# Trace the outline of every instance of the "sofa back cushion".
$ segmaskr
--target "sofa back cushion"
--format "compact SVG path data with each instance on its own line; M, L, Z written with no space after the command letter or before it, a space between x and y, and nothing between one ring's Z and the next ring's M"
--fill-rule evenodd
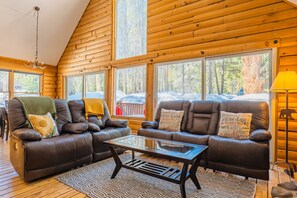
M10 130L13 131L20 128L28 128L28 122L25 121L27 120L24 112L23 107L20 101L16 99L13 99L9 101L8 106L8 115Z
M205 135L215 135L217 132L217 127L219 115L219 111L220 103L215 101L205 100L198 100L192 102L189 111L188 121L187 124L187 130L189 133Z
M20 128L29 128L28 123L24 112L23 107L20 101L14 98L15 99L10 100L8 104L8 113L10 128L13 131ZM54 101L56 107L57 115L57 119L56 121L59 134L60 133L64 124L71 122L71 115L69 110L68 105L66 100L56 99Z
M256 101L247 101L231 100L229 101L225 101L221 102L220 109L220 111L223 111L235 113L252 113L251 129L250 133L251 132L258 129L263 129L267 130L269 126L269 108L267 103L266 102Z
M166 101L160 102L160 103L157 110L155 117L155 121L160 122L161 112L161 110L162 108L167 110L184 111L184 115L181 124L181 131L183 131L185 130L188 117L188 113L190 105L190 101L186 100L177 100L175 101Z
M55 99L54 102L56 107L57 115L57 119L56 121L59 134L60 133L62 132L62 128L65 124L73 122L72 121L71 114L69 109L68 104L66 100L59 99Z
M73 124L74 123L85 122L87 121L85 117L85 108L83 100L72 100L74 101L69 101L68 103L71 114ZM101 128L103 128L105 127L105 123L109 118L110 120L110 114L107 106L105 102L104 103L104 114L101 119L97 119L99 118L96 116L89 116L88 121L89 122L91 122L95 124Z

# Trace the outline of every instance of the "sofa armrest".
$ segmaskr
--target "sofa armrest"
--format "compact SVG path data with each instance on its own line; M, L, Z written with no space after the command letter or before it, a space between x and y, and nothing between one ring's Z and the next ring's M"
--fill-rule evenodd
M124 120L112 120L110 119L106 121L105 124L106 127L112 127L123 128L127 127L128 123L128 121Z
M80 123L68 123L64 124L62 128L62 132L67 133L79 134L84 132L87 131L89 126L87 122L82 122Z
M269 141L272 137L269 131L263 129L259 129L254 131L250 134L250 140L258 142L263 141Z
M154 129L158 129L159 125L159 123L155 121L146 121L142 122L142 128L148 129L149 128Z
M16 138L17 139L31 141L40 141L42 138L41 134L34 130L35 129L23 128L19 128L21 129L17 129L12 132L12 136Z

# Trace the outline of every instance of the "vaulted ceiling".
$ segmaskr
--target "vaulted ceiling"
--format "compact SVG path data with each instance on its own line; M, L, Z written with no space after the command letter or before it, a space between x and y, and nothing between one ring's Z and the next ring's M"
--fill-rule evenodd
M39 60L51 65L57 65L58 62L69 40L90 0L0 0L0 56L26 60L33 60L35 53L35 39L36 17L34 9L35 6L40 7L39 18Z
M297 0L284 0L295 5L296 7L297 3Z

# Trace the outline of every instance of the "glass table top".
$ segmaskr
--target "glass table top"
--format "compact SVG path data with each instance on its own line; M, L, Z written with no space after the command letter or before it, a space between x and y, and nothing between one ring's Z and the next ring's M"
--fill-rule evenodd
M110 140L104 142L111 145L113 145L123 147L128 149L131 148L131 150L145 151L148 153L155 153L167 155L187 159L191 159L195 157L201 153L205 150L206 150L207 146L173 141L157 139L134 135L129 135L131 136L127 136Z

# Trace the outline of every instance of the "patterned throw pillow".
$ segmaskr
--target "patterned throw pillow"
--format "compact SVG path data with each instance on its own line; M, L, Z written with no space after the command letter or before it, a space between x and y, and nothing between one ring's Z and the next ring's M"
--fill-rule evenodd
M182 120L184 112L185 111L179 111L171 110L161 109L161 115L160 119L159 128L160 130L164 130L174 132L179 132L180 130Z
M219 130L218 135L224 137L232 138L237 139L249 139L251 122L252 118L252 114L250 113L233 113L222 111L221 110L221 114L219 126Z
M50 113L49 112L45 115L36 115L30 114L28 115L29 119L30 122L34 130L35 130L41 134L42 136L42 138L50 138L59 135L56 124Z

